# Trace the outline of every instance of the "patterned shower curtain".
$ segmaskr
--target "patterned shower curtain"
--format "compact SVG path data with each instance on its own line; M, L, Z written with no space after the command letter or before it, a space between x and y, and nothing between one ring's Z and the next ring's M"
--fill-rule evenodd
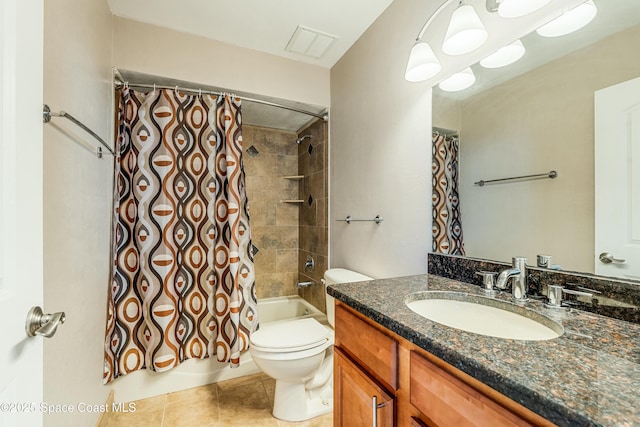
M432 252L457 255L465 255L463 239L458 188L458 163L459 141L458 137L447 137L435 131L432 136Z
M113 271L109 294L106 332L104 382L109 382L126 373L145 368L160 372L169 370L188 358L202 359L215 355L218 361L237 366L241 352L248 348L250 333L257 328L257 302L255 292L255 278L242 156L241 108L239 99L228 96L190 95L171 90L161 90L145 93L124 88L119 103L115 166L113 241Z

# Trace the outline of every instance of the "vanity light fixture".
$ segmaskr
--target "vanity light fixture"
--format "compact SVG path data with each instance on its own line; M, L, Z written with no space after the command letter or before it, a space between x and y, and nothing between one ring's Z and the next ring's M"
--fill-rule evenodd
M520 59L524 55L526 50L522 42L519 39L514 42L501 48L492 54L486 57L479 62L482 67L491 69L498 68L509 65Z
M488 37L488 33L473 6L460 1L458 6L452 15L447 29L445 38L442 47L443 52L449 55L460 55L472 52L484 44Z
M566 11L561 15L553 20L537 29L536 31L540 36L547 37L559 37L573 32L585 26L594 19L597 13L597 7L593 0L589 0L573 8Z
M442 68L440 63L428 43L417 40L411 51L405 75L405 80L412 82L420 82L431 78L438 74Z
M460 91L466 89L474 84L476 80L475 75L469 66L460 72L459 72L452 75L448 78L439 83L439 88L442 90L448 92L455 92Z
M515 18L524 16L540 9L550 3L551 0L493 0L496 7L497 5L497 11L499 16L505 18ZM489 8L489 4L491 0L487 0L487 9L490 11L496 11Z
M465 49L467 53L482 45L487 37L487 31L472 6L466 5L461 1L457 0L459 4L450 21L445 39L449 52L457 52ZM428 19L422 27L411 50L405 74L405 80L412 82L419 82L427 80L438 74L442 68L439 61L430 45L422 39L428 27L434 20L453 0L445 0ZM469 43L478 45L471 49L459 47L469 39L472 33L479 37L480 45L475 38ZM442 50L446 53L444 45Z

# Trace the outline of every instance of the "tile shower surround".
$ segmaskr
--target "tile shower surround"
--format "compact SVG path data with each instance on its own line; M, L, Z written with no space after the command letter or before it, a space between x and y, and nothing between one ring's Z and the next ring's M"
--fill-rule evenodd
M324 286L320 283L327 268L328 237L327 123L322 120L316 120L298 132L293 132L248 125L243 125L243 143L249 154L243 157L246 175L253 243L259 250L254 259L256 272L256 291L258 299L298 294L320 310L326 312ZM316 263L313 271L304 271L304 264L310 255ZM297 289L296 284L304 281L313 281L314 285L308 288ZM304 204L282 203L281 199L298 199L305 200ZM298 180L282 178L302 174L305 179ZM304 135L312 135L298 144L294 141Z
M257 154L243 156L246 177L251 226L252 242L259 250L254 259L256 274L256 292L258 298L265 298L292 295L297 294L299 233L298 227L299 219L299 206L279 202L283 199L296 199L298 194L298 182L284 179L281 176L296 175L298 168L297 146L295 142L297 135L293 132L248 125L243 125L243 144L246 149L253 146Z
M298 133L298 137L311 134L311 138L306 138L298 147L298 174L303 175L304 179L300 180L298 198L306 201L299 208L300 219L299 226L300 249L298 255L299 282L311 281L315 283L312 286L298 290L298 294L321 311L326 312L326 304L325 291L322 281L324 273L327 269L328 239L328 154L327 123L320 119L315 121ZM313 271L305 271L304 264L309 256L313 257L316 266ZM311 203L308 202L311 195Z
M572 303L574 308L634 323L640 324L640 282L628 281L582 273L551 270L534 267L529 267L528 272L528 279L531 295L540 299L544 298L547 284L567 285L572 284L602 292L594 296L592 304L579 301L572 295L565 295L565 299ZM432 253L428 255L428 272L434 275L482 286L482 278L474 273L482 270L497 272L512 266L507 262L500 262L450 255ZM598 304L598 296L606 297L636 307L616 307Z

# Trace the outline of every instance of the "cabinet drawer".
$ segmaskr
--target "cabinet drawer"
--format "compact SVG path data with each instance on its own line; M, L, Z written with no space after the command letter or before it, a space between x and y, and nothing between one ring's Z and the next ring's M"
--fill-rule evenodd
M375 379L390 390L396 391L398 387L398 345L397 341L364 321L349 311L341 305L337 304L335 312L335 335L336 345L346 352L370 372Z
M490 426L494 427L503 426L529 426L533 425L498 404L494 401L415 352L412 351L410 357L410 403L419 410L437 425L442 427L449 426L461 427L466 426Z

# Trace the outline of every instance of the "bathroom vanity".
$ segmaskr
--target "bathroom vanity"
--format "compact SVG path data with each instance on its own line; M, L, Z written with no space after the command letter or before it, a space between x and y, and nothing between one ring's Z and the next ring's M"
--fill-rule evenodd
M611 426L638 425L640 421L640 325L580 311L548 309L539 301L526 302L526 308L546 317L561 325L565 332L560 337L542 341L526 341L491 337L463 331L428 320L409 309L405 303L408 295L426 291L443 291L482 296L484 291L478 286L433 275L422 275L330 286L328 291L336 300L334 395L334 425L339 426L364 425L391 426L512 426ZM509 301L510 294L501 292L494 298Z

